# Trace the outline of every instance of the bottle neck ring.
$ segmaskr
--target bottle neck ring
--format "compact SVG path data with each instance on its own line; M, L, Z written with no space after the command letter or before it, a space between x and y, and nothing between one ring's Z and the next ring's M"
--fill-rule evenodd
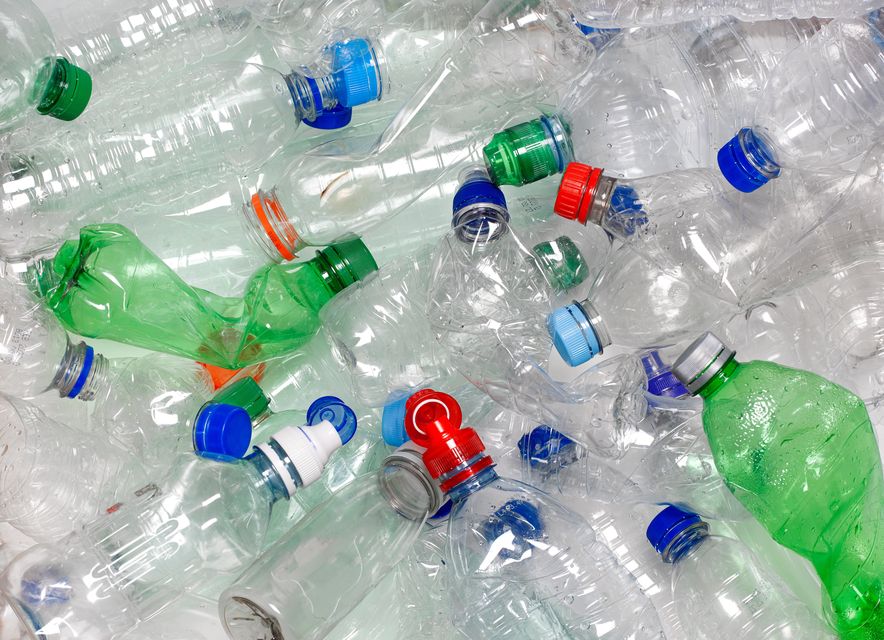
M101 354L96 353L92 347L82 342L76 344L69 343L59 365L51 386L58 390L60 397L75 398L86 401L93 400L97 392L105 385L106 381L108 362Z

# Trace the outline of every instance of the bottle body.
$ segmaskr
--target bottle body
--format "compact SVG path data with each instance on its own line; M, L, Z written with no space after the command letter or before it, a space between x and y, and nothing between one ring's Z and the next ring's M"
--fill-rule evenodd
M867 411L861 400L845 389L814 374L760 361L739 364L731 359L705 393L704 424L717 465L732 492L765 527L778 542L812 561L829 595L835 611L835 625L843 637L871 638L882 629L881 597L882 553L880 530L882 523L882 470L875 439ZM809 464L815 473L806 473Z

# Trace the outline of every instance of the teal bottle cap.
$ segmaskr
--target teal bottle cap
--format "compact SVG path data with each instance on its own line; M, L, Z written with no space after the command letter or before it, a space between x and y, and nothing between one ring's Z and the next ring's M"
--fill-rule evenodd
M373 256L360 237L353 235L349 235L341 238L319 252L327 267L327 273L331 278L333 288L339 291L363 279L377 270L378 266Z
M57 58L48 64L53 65L44 91L37 106L37 111L42 115L47 115L65 121L72 121L81 115L88 104L92 94L92 80L90 75L84 70L72 64L64 58Z
M555 240L541 242L534 246L532 250L541 268L553 287L560 292L566 291L580 284L586 280L588 273L588 267L577 245L568 236L561 236Z
M486 165L493 180L497 185L505 185L521 186L561 172L573 156L569 132L563 122L557 116L544 116L535 120L518 124L495 134L490 141L483 149L483 154Z

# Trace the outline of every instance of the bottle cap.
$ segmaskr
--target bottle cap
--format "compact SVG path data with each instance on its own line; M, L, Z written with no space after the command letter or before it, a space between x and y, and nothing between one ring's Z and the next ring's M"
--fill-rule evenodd
M392 400L388 401L383 410L382 417L382 435L384 442L388 445L397 447L401 446L409 440L408 435L405 429L405 422L406 404L409 396L403 396Z
M493 183L489 177L480 178L477 171L461 184L454 196L452 203L452 213L455 214L462 209L468 206L478 204L491 204L506 209L507 203L504 195L500 188Z
M644 367L648 381L648 392L654 395L677 398L688 395L687 389L663 362L657 350L647 352L641 356L641 361Z
M720 339L710 332L706 332L691 343L673 364L672 371L690 393L695 394L720 370L735 353L732 349L728 348Z
M331 130L343 128L351 122L352 118L352 108L340 106L337 106L332 109L324 110L315 118L311 120L306 118L302 120L303 123L313 128L324 130Z
M762 136L756 134L752 129L743 128L718 151L717 158L719 169L728 182L737 190L746 193L753 192L780 174L780 166L775 162L773 152Z
M539 425L530 432L522 436L518 442L518 447L521 457L528 462L531 467L546 466L553 460L557 458L561 452L567 448L576 447L575 441L558 431L546 425Z
M202 456L215 457L242 458L248 453L252 435L252 423L248 414L242 407L226 404L209 404L201 409L194 423L193 430L193 443L195 451Z
M499 552L501 557L505 559L512 559L521 558L526 551L530 550L531 546L529 541L543 539L545 532L543 521L539 509L528 501L519 499L511 499L487 518L481 525L481 532L484 539L490 544L502 536L511 534L513 538L510 543L513 548L501 548Z
M560 292L566 291L584 282L588 274L588 267L577 245L568 236L561 236L552 241L546 241L539 243L533 247L532 251L553 288Z
M335 95L342 106L350 108L376 100L380 100L382 85L379 64L372 45L369 41L363 38L357 38L344 42L339 42L332 45L332 70L336 79L336 90Z
M331 277L330 282L336 291L340 291L354 283L361 280L377 270L378 266L374 258L362 240L359 236L349 235L337 240L318 253L327 265L327 274Z
M597 28L587 24L580 22L572 16L572 20L577 27L593 44L598 51L611 42L616 36L620 34L622 30L618 28Z
M82 114L88 104L92 94L92 80L90 75L84 70L72 64L64 58L57 58L53 61L46 87L37 106L38 113L66 121L73 121Z
M329 422L337 431L343 445L347 444L355 434L357 427L357 418L354 411L338 397L332 396L323 396L313 401L307 410L306 415L308 425L316 425L323 421Z
M510 218L505 197L502 191L492 183L484 167L470 167L461 174L460 186L452 201L452 226L459 240L470 243L475 241L488 242L496 239L506 231L506 223Z
M565 169L560 184L554 204L554 212L565 219L578 220L581 224L586 224L594 198L596 188L603 173L603 169L572 161Z
M243 408L252 420L256 419L269 409L270 401L256 380L249 375L232 382L218 391L211 399L211 403L233 405Z
M530 183L562 171L573 155L569 133L560 119L555 116L544 116L535 120L515 125L495 134L490 141L483 149L483 155L492 180L499 185L510 185L519 186Z
M588 361L602 351L602 347L586 313L579 303L575 302L554 310L547 318L547 329L560 356L572 367L581 365Z
M414 393L406 402L406 430L411 440L417 445L426 449L423 455L424 464L432 477L441 481L441 490L446 493L455 486L493 465L492 459L484 454L485 446L473 428L460 428L462 417L460 406L452 396L429 389Z
M686 531L700 529L708 532L708 525L702 520L698 514L670 505L657 514L649 524L646 532L646 536L649 542L656 551L666 557L673 544L681 538Z
M884 49L884 8L877 8L869 12L867 16L868 21L872 38L879 48Z

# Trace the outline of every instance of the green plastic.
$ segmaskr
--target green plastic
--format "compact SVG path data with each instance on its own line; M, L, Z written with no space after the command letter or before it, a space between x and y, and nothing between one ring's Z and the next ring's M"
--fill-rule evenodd
M266 412L269 408L270 400L264 393L259 384L249 375L231 383L218 391L208 403L225 404L238 406L246 410L250 418L254 421Z
M37 105L37 111L41 114L50 116L65 121L72 121L81 115L89 103L92 93L92 79L88 72L72 64L64 58L56 58L47 62L51 67L48 71L42 94Z
M510 127L493 135L490 142L482 149L486 166L493 181L498 185L521 186L563 171L564 167L573 157L570 138L567 128L556 116L546 116Z
M884 480L875 436L865 404L853 393L815 374L763 361L740 363L733 358L697 392L705 399L703 422L718 469L733 494L764 525L776 541L808 559L813 564L834 606L834 625L843 640L884 639Z
M115 224L101 224L82 227L78 241L66 241L48 265L37 266L32 280L62 323L71 331L84 336L109 339L226 368L235 369L285 354L305 344L319 328L318 311L337 293L366 274L374 263L360 239L347 239L342 246L331 245L308 262L267 265L252 276L242 298L227 298L189 286L125 227Z
M588 275L588 267L577 245L568 236L561 236L555 240L542 242L534 246L532 250L551 285L559 292L564 292L584 282Z

